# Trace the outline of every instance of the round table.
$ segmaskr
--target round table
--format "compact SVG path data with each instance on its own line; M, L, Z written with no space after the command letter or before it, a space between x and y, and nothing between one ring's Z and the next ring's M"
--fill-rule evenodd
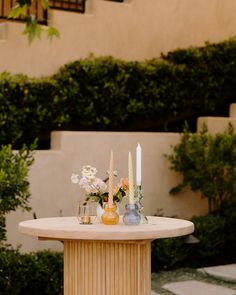
M64 295L151 295L151 241L155 239L188 235L194 231L194 226L192 222L180 219L149 216L147 224L132 226L123 225L122 221L117 225L105 225L100 223L96 223L89 225L81 225L76 217L66 217L46 218L30 220L19 223L19 231L25 234L36 236L40 239L46 239L63 241L64 245Z

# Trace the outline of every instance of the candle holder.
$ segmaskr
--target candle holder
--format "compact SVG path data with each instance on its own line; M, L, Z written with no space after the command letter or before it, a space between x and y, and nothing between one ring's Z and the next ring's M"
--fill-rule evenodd
M126 207L126 211L123 217L123 220L124 224L129 225L136 225L140 224L141 219L140 215L138 211L138 206L135 204L128 204L124 207Z
M101 217L102 223L106 225L115 225L119 223L119 214L117 212L117 208L116 204L106 204L104 207L104 212Z
M140 221L141 224L147 224L148 222L148 220L146 216L141 213L142 209L143 211L143 206L141 202L143 198L142 189L141 190L141 185L137 185L135 193L135 198L136 204L138 208L138 211L140 215L141 220Z
M84 224L86 225L94 223L96 219L96 207L94 203L90 202L84 202L84 201L79 203L78 212L78 219L80 223L80 224Z

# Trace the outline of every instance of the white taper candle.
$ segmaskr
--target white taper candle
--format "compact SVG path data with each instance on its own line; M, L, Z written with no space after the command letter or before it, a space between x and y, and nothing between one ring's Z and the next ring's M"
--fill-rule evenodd
M139 143L138 144L136 148L136 185L139 186L140 186L142 181L141 180L141 174L142 172L141 173L142 166L141 168L142 160L142 149Z

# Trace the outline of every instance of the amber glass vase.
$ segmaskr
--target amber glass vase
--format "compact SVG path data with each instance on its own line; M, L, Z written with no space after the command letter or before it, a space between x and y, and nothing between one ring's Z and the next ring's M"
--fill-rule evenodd
M104 207L104 212L101 218L103 224L108 225L115 225L119 223L119 214L117 212L117 206L114 204L106 204Z

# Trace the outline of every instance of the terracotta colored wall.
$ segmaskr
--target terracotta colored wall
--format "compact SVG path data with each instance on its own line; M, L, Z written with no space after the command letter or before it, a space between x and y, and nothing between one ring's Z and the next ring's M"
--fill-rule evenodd
M122 3L100 0L87 0L87 12L83 14L55 10L50 13L51 24L59 29L62 38L49 42L45 37L29 46L26 37L22 36L23 24L10 22L4 27L0 26L0 36L6 35L6 39L2 38L0 42L0 72L5 70L15 73L21 72L33 76L51 75L56 72L61 65L74 60L85 57L92 53L96 56L109 55L127 60L142 60L159 56L161 52L166 52L181 47L195 46L203 45L205 41L218 42L236 35L236 1L232 0L149 0L130 0ZM2 32L6 29L6 34Z

